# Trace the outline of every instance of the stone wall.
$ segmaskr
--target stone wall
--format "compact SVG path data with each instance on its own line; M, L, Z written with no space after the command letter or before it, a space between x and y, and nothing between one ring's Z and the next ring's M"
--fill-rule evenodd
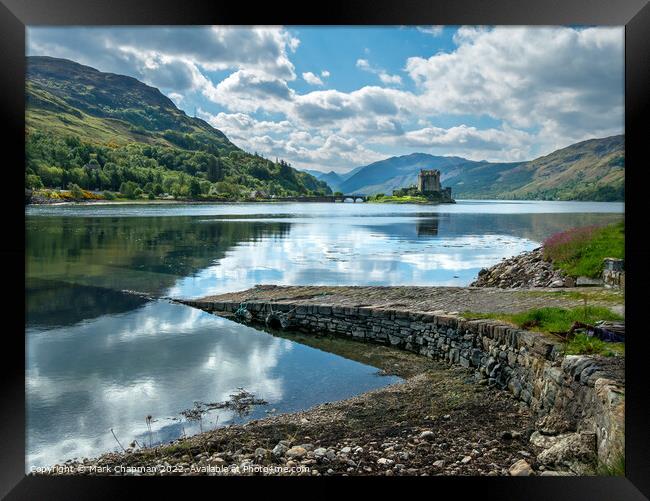
M605 287L624 289L625 287L625 273L623 267L623 260L614 258L606 258L604 261L604 268L602 277Z
M433 313L413 312L373 307L350 307L329 305L247 302L248 319L275 327L297 329L305 332L334 334L372 342L387 344L437 359L475 369L479 384L495 385L511 392L515 397L529 406L538 419L538 431L543 435L556 435L576 431L594 439L599 461L611 465L623 454L624 392L622 380L604 359L587 356L564 356L560 350L561 346L541 334L522 330L490 320L466 320L460 317ZM188 304L217 313L231 314L239 308L239 302L203 302L184 301Z

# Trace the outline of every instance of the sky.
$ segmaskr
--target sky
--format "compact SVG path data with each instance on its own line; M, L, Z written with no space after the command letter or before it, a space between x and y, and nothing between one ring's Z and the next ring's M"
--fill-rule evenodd
M282 158L297 168L341 172L389 157L417 152L460 156L474 160L503 161L529 160L585 139L624 133L624 27L430 26L358 27L245 27L199 26L195 27L27 27L27 54L67 58L106 72L129 75L158 88L190 116L198 116L224 132L237 146L273 159Z

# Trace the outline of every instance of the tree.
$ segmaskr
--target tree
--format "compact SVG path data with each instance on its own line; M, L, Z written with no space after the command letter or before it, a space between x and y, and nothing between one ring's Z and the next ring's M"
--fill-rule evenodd
M206 171L207 175L207 179L211 182L215 182L221 180L223 176L222 170L221 163L219 159L212 155L208 162Z
M78 185L73 183L69 183L68 188L71 194L75 199L79 199L84 198L84 192Z
M193 198L198 198L201 193L201 186L197 178L192 178L189 185L189 195Z
M39 176L35 174L28 174L25 181L26 187L32 189L36 189L43 188L43 184Z
M141 195L142 191L135 182L131 181L126 181L121 184L119 191L127 198L137 198L136 190L139 190Z

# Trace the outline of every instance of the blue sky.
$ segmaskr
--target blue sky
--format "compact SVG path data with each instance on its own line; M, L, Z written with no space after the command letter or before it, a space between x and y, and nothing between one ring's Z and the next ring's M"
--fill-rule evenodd
M390 156L418 152L462 156L476 160L511 161L530 159L584 139L624 133L624 32L622 27L473 27L466 26L352 27L205 27L29 27L27 54L65 57L98 69L133 76L161 90L190 115L199 116L226 133L237 146L274 158L282 158L299 168L341 172Z

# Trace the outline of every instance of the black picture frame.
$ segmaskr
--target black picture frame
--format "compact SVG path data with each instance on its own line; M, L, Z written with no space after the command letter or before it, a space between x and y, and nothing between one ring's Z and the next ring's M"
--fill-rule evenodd
M19 187L24 181L24 111L25 25L146 25L221 24L313 25L362 24L397 25L405 24L556 25L625 25L626 46L625 67L626 227L626 268L627 274L626 323L630 326L626 352L626 477L542 477L526 478L450 477L369 479L373 484L380 487L407 482L435 483L425 488L432 494L443 488L464 494L473 489L483 499L640 499L650 496L650 417L645 400L650 393L646 387L648 343L644 329L645 287L648 282L648 250L644 243L647 192L647 139L645 135L650 88L650 7L645 0L460 0L443 2L431 0L330 0L322 5L268 2L259 4L203 2L196 0L0 0L0 103L4 128L2 154L5 179L10 183L2 193L5 211L2 256L8 283L5 305L1 424L0 429L0 494L10 499L64 499L113 498L126 495L144 484L149 495L157 488L169 489L170 479L138 479L61 477L57 478L29 477L24 474L25 365L24 322L18 312L24 308L24 295L20 294L24 279L24 202ZM253 481L249 479L213 479L209 485L204 477L201 486L222 491L223 485ZM302 480L302 496L318 485L319 493L324 485L323 479ZM293 490L287 480L283 479L282 486ZM351 479L332 479L337 484Z

